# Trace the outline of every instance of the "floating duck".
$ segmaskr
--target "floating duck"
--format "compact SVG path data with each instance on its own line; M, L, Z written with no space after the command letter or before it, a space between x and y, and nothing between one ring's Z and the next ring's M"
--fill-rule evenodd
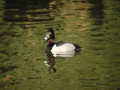
M49 28L47 32L45 38L44 36L44 41L45 39L48 43L46 47L46 52L48 57L48 61L44 61L45 65L48 67L54 66L53 65L53 61L55 63L53 58L60 57L72 57L76 55L76 53L83 49L84 48L82 48L78 45L71 42L66 42L62 41L54 42L55 36L54 30L51 28ZM55 71L53 70L57 71L54 69L54 70L49 69L52 71Z

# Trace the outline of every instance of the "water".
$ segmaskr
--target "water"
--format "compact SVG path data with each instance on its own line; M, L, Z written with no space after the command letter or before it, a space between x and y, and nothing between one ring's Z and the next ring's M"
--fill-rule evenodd
M50 17L49 12L51 11L47 9L49 8L48 3L51 1L47 0L43 0L39 1L40 0L34 1L33 0L27 1L21 0L17 1L13 0L12 1L6 0L4 2L4 6L3 6L4 8L3 19L6 23L11 24L19 25L20 26L24 28L31 27L35 27L35 26L40 24L40 22L43 22L52 20L52 17Z
M20 0L16 2L15 0L9 1L10 0L0 1L0 29L1 27L0 36L0 55L1 59L0 64L0 71L1 77L0 82L0 88L6 90L10 90L14 89L19 90L31 90L35 89L42 90L74 90L120 90L120 60L119 62L120 56L120 46L119 48L120 42L119 40L120 36L119 30L120 16L120 12L119 0L114 1L112 0L66 0L58 1L54 0L50 1L49 0L33 1L34 0L24 1ZM85 50L80 53L81 54L74 57L61 60L61 59L56 62L56 66L57 70L56 74L52 75L49 75L43 63L46 58L43 47L47 44L43 40L44 35L48 27L54 28L56 35L56 40L62 40L74 42L85 48Z

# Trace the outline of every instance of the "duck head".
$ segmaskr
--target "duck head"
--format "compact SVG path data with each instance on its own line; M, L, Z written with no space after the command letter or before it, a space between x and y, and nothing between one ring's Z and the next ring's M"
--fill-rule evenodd
M49 40L54 40L55 38L54 30L51 28L49 28L44 38L44 40L48 41Z

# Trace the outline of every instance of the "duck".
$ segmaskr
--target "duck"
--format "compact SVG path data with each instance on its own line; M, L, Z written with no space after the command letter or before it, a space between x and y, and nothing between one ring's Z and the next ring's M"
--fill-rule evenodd
M54 66L55 62L54 59L54 58L59 57L67 58L68 57L72 57L76 55L76 53L77 53L83 49L84 48L82 48L78 45L74 43L70 42L66 42L62 41L55 42L55 33L53 29L51 28L50 27L46 33L45 38L44 36L44 41L45 39L48 43L46 46L46 47L45 51L48 57L48 60L43 62L45 63L45 65L50 68ZM56 71L55 68L53 69L53 68L49 70L51 71ZM51 62L54 62L54 63L51 64Z
M83 49L84 48L82 48L78 45L74 43L70 42L66 42L62 41L54 42L55 38L55 34L53 29L51 28L49 29L48 30L44 38L44 41L45 39L48 43L46 47L46 52L47 54L51 53L53 56L54 57L71 57L75 56L76 53Z

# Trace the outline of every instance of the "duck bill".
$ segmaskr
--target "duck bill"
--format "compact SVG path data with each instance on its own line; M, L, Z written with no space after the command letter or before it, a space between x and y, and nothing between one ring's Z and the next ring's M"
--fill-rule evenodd
M44 41L45 39L47 42L48 38L49 37L44 37Z

